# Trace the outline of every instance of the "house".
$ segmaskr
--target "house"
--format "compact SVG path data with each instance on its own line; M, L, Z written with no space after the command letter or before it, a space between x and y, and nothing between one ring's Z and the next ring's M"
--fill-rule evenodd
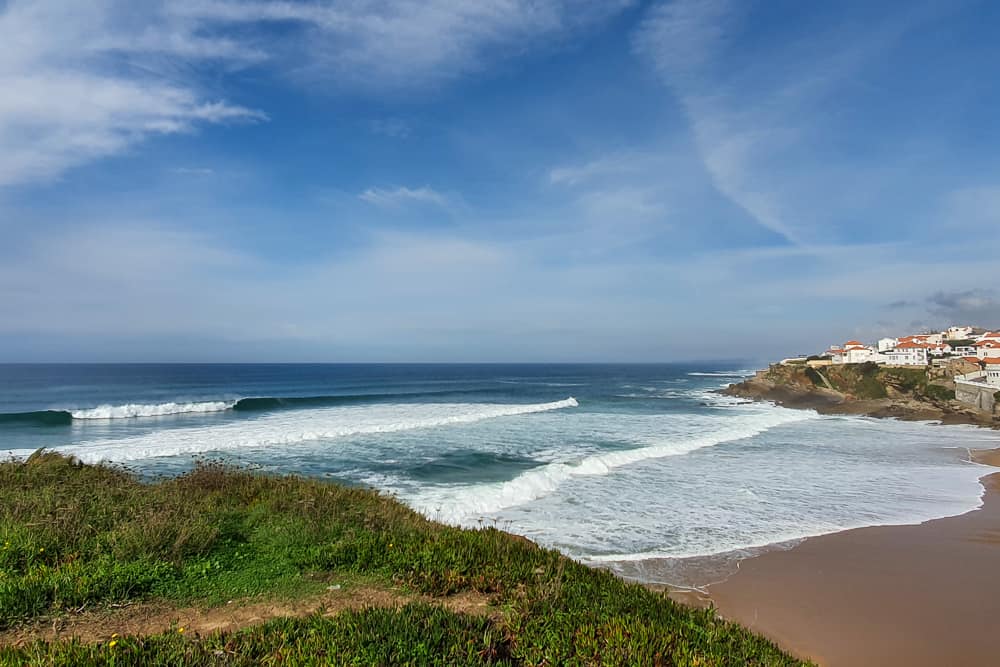
M928 361L929 344L924 343L909 341L899 344L893 349L882 354L888 364L893 365L901 365L918 366L927 365Z
M836 346L832 346L825 352L824 352L823 356L830 356L832 364L840 364L844 363L843 358L844 353L844 349L840 347Z
M898 339L900 343L910 342L919 343L925 343L938 344L943 343L944 339L943 335L939 333L935 334L919 334L904 336Z
M945 332L943 332L945 340L968 340L972 338L973 332L972 327L964 326L953 326L948 328Z
M988 386L1000 388L1000 358L988 358L981 360L985 367L985 381Z
M965 357L976 357L976 350L974 346L952 346L952 350L951 352L953 355Z
M934 343L928 345L928 352L931 356L940 357L952 354L953 350L951 346L945 343L932 344Z
M889 350L894 349L897 344L899 344L899 340L895 338L882 338L877 342L877 346L878 352L883 353Z
M974 344L976 351L976 356L981 359L992 358L1000 358L1000 339L985 338Z
M873 348L865 346L857 341L848 341L844 346L843 363L848 364L855 364L876 361L876 352Z

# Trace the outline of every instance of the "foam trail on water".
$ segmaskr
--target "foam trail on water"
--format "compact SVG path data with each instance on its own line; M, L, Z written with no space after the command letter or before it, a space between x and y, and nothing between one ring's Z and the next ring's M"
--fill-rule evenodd
M171 402L159 404L146 404L104 405L93 408L69 411L73 419L82 420L102 420L160 416L193 413L207 413L225 411L230 409L235 405L235 401L208 401L206 402Z
M650 459L682 455L703 448L755 436L774 427L818 417L814 412L783 410L776 410L740 418L731 418L732 424L708 434L627 450L610 452L589 456L575 463L554 462L528 471L507 482L472 485L460 488L436 488L421 492L409 502L412 507L429 517L446 523L469 525L483 515L531 502L551 494L562 484L573 477L606 475L618 468Z
M92 441L53 449L62 453L72 455L86 463L133 461L161 457L277 446L289 447L306 443L352 436L475 423L482 420L544 412L578 407L577 399L571 397L560 401L537 404L390 404L368 406L348 406L270 414L254 419L211 426L161 430L135 437ZM24 452L9 452L17 457Z

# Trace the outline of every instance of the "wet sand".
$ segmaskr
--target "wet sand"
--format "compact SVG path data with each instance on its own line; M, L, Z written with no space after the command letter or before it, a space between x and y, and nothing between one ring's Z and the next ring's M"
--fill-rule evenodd
M919 525L864 528L808 539L789 550L769 552L742 562L738 571L726 580L706 589L720 614L764 634L794 654L826 666L1000 666L1000 472L984 478L984 507L961 516L931 521ZM977 461L1000 467L1000 450L977 454Z

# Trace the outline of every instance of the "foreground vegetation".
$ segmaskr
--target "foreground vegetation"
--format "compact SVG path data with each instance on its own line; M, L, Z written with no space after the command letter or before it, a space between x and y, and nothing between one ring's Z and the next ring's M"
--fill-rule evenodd
M495 529L463 530L430 522L388 497L366 490L293 477L266 477L205 462L184 476L145 485L125 471L103 466L86 466L52 453L38 453L25 462L0 462L0 629L111 604L152 599L209 606L237 598L305 595L323 589L330 580L359 577L440 598L465 591L489 595L495 614L472 616L422 602L398 608L372 608L335 615L276 620L244 630L201 638L176 630L149 637L118 637L102 644L36 642L20 648L0 648L0 664L231 665L272 664L427 664L472 665L484 664L771 665L799 664L767 641L734 624L717 619L711 610L694 610Z

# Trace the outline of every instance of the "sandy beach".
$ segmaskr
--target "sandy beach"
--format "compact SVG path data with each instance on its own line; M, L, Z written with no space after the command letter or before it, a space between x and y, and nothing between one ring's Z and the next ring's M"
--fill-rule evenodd
M708 594L722 616L741 623L769 637L794 654L829 667L891 666L994 665L1000 663L1000 508L1000 472L982 479L985 490L982 508L960 516L930 521L919 525L863 528L809 539L789 550L768 552L742 562L738 571L723 582L707 586ZM1000 450L976 454L977 462L1000 466Z

